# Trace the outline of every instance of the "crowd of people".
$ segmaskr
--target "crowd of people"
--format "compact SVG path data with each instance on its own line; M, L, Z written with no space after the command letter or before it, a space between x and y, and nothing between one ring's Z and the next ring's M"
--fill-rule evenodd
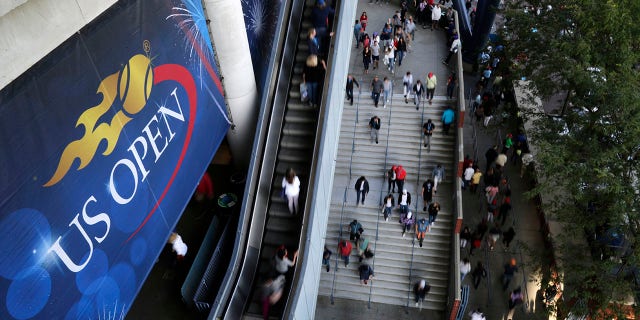
M380 30L372 29L372 21L365 10L355 22L353 29L355 48L361 51L363 74L368 75L373 69L378 71L370 79L371 98L376 109L381 102L384 109L389 105L393 91L393 81L397 68L404 63L411 51L418 27L435 31L445 30L449 42L454 35L452 1L448 0L436 1L424 0L415 2L411 1L401 1L400 10L393 11ZM441 205L433 199L433 195L438 192L438 185L446 178L443 164L437 164L421 189L422 205L422 212L411 211L412 195L404 186L407 173L402 165L393 165L385 174L388 181L388 191L382 203L381 209L385 222L394 216L399 223L403 238L408 233L414 233L416 242L421 248L427 234L436 222ZM352 251L356 250L359 264L357 271L362 285L367 285L374 277L373 265L370 261L374 254L369 238L364 235L364 228L360 222L353 220L346 227L349 234L349 240L343 238L338 240L338 255L346 267L351 263L350 258ZM411 101L418 110L422 102L432 105L436 87L440 85L434 71L421 76L407 72L402 76L403 84L402 92L406 105ZM439 131L447 135L455 121L455 113L452 107L447 107L439 119L428 119L422 126L424 141L424 147L430 150L433 133ZM365 176L361 176L356 179L354 187L356 194L356 206L364 205L369 191L369 182ZM416 306L420 306L431 288L426 279L418 279L414 286L414 291ZM374 114L370 119L368 125L371 143L379 144L380 140L379 132L383 122L379 116ZM354 104L354 88L360 89L363 82L350 73L346 82L346 97L350 104ZM456 73L451 73L446 81L448 98L453 99L457 81ZM333 252L326 247L323 253L323 267L328 273L331 269L331 257ZM371 4L385 5L384 1L370 1ZM442 128L436 127L438 121L442 121ZM378 70L385 67L388 74Z
M401 66L411 52L417 29L443 30L446 34L447 50L442 63L448 66L452 58L462 47L461 41L453 26L452 0L421 0L415 1L400 1L400 8L384 21L384 26L379 30L372 30L370 18L365 10L355 22L353 30L356 49L361 50L363 73L368 76L370 70L386 69L387 73L378 71L371 77L370 89L374 107L378 108L381 99L383 109L390 103L397 66ZM506 134L501 150L496 145L487 150L485 170L467 156L463 165L463 188L471 196L481 193L484 211L481 221L475 226L464 226L461 235L461 250L465 256L460 264L461 278L471 273L473 286L476 290L487 275L484 264L478 259L472 268L473 251L484 246L492 252L501 243L505 253L516 236L515 228L507 225L511 215L511 189L503 168L509 164L522 163L524 169L530 162L524 133ZM381 211L386 222L396 213L404 236L413 231L418 244L421 248L426 235L435 223L441 205L432 199L439 185L445 178L444 168L439 163L432 171L432 175L424 183L421 190L424 216L410 210L411 194L404 186L406 172L401 165L394 165L386 174L388 181L388 191L382 202ZM309 56L306 61L302 81L301 98L311 106L318 106L326 65L330 22L334 11L321 0L317 0L314 10L313 28L308 31ZM500 59L501 48L490 49L480 55L481 77L474 90L471 114L486 127L491 124L492 116L505 97L501 82L502 76L496 72ZM362 285L367 285L374 277L373 265L370 261L374 254L369 237L363 236L364 230L360 222L354 220L347 226L350 240L340 239L338 243L338 253L345 265L349 266L352 250L356 249L359 261L358 274ZM421 76L408 71L402 77L403 95L406 105L412 100L417 110L423 101L432 104L438 80L433 71ZM504 290L509 289L513 275L519 271L515 257L504 263L504 271L501 278ZM356 206L364 204L369 191L369 184L365 176L360 176L355 183L356 197ZM422 127L424 147L430 150L433 133L438 130L434 120L428 118ZM449 134L450 128L455 122L456 115L452 107L448 107L441 115L442 134ZM374 114L368 124L372 143L379 144L382 119ZM425 279L419 279L414 286L416 306L424 300L431 287ZM360 89L362 82L350 73L346 82L346 98L353 105L355 88ZM451 73L446 80L447 98L453 99L457 81L456 73ZM331 257L333 252L325 246L322 263L328 273L331 268ZM291 213L295 215L297 208L297 198L285 194ZM518 303L519 288L515 288L510 295L515 297L510 305L510 312ZM472 316L484 317L479 309L473 311ZM386 1L372 0L368 3L383 5ZM473 18L476 10L467 7ZM295 263L296 255L290 262ZM486 57L484 53L492 54ZM492 90L487 89L491 84Z

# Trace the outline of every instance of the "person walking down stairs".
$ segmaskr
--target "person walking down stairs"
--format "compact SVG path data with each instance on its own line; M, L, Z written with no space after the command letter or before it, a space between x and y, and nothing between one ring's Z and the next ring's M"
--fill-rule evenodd
M432 176L434 183L433 192L437 194L437 188L439 183L443 181L445 177L445 171L441 164L437 164L435 168L434 168L432 172Z
M427 94L426 99L428 99L429 105L431 105L434 96L436 85L437 87L437 80L436 75L431 72L429 72L426 79L426 87L427 91L426 96Z
M360 280L362 285L367 285L369 280L373 279L374 277L374 272L372 267L365 263L366 264L361 264L359 268L359 272Z
M330 264L331 256L333 252L327 248L326 244L324 247L324 248L322 264L324 266L326 266L326 272L330 272Z
M427 283L425 279L423 279L419 281L414 285L414 289L415 303L416 307L420 306L421 308L421 305L424 301L431 288L431 286Z
M375 142L377 145L379 142L378 137L381 124L380 119L378 116L374 116L370 119L369 126L371 138L371 142Z
M389 217L392 213L392 210L395 204L395 202L394 198L392 194L389 194L384 198L383 203L383 209L382 209L385 221L388 221Z
M415 218L410 210L409 212L405 214L401 214L400 222L403 226L402 237L405 237L405 234L408 229L410 231L412 226L415 222Z
M431 227L435 225L435 222L437 218L438 214L440 210L440 206L439 202L434 202L429 205L428 212L428 225L429 231Z
M427 212L427 206L431 203L433 196L433 182L431 179L427 179L423 184L422 188L423 206L423 211Z
M423 245L423 241L429 225L426 219L422 218L416 223L415 228L416 237L419 243L419 246L422 247Z
M407 214L408 211L409 213L409 207L411 204L411 194L405 189L403 189L401 194L398 197L398 202L399 210L401 214Z
M357 242L364 230L359 222L355 219L349 224L350 240L356 242Z
M362 176L356 181L355 186L355 188L357 196L356 205L359 205L361 200L361 204L364 205L366 195L368 194L369 190L369 184L367 180L364 176Z
M352 249L352 244L348 241L344 240L340 240L338 248L338 251L344 262L346 268L347 267L349 266L349 262Z

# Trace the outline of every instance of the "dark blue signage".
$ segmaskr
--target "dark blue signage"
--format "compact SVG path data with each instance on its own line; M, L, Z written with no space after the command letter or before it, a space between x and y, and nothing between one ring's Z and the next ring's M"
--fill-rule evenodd
M127 0L120 1L0 92L0 273L0 319L118 319L124 317L229 127L221 86L215 65L201 1Z

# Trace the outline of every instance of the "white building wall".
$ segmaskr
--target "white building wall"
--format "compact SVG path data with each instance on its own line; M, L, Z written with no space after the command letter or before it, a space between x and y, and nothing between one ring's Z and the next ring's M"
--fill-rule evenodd
M0 0L0 71L0 90L6 86L67 39L115 3L118 0Z

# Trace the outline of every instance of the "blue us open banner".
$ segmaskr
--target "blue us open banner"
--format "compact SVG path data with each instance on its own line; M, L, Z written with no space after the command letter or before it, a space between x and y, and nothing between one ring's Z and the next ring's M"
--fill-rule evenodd
M221 86L200 0L125 0L119 2L56 49L0 92L0 280L0 319L119 319L124 317L229 127Z

